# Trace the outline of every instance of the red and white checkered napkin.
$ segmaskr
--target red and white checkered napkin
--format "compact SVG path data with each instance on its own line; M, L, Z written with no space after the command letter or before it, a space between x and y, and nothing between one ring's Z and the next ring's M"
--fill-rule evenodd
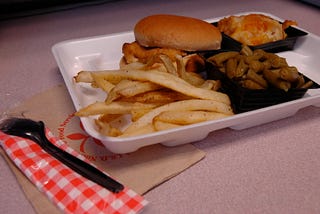
M132 190L126 187L119 193L113 193L97 184L81 176L41 149L39 145L30 140L14 136L8 135L0 131L0 144L19 169L26 175L31 182L65 213L122 213L129 213L133 214L139 212L148 202L141 196ZM77 157L86 161L84 157L78 153L62 141L53 136L52 132L47 129L47 135L49 140L56 145Z

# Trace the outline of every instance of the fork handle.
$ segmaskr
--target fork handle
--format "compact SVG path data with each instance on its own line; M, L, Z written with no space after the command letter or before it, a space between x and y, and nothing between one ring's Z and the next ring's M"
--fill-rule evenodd
M123 185L104 173L96 168L90 164L72 155L56 146L49 141L46 137L44 133L43 133L41 137L44 142L44 144L40 146L48 153L67 166L79 174L88 179L100 185L113 192L113 193L117 193L123 190L124 186ZM44 129L44 124L42 124L42 125Z

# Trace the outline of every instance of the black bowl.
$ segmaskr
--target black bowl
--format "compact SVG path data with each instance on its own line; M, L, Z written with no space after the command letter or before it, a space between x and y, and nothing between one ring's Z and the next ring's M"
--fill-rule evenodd
M233 109L235 113L240 113L258 109L282 103L298 99L304 96L308 89L304 88L292 88L286 91L276 88L271 87L267 89L260 89L254 90L245 88L240 85L235 81L228 78L227 76L211 63L207 63L207 79L221 80L221 92L227 93L231 100ZM309 88L320 88L320 87L317 83L313 82L313 85ZM303 75L306 82L310 80L309 78Z
M285 39L276 41L254 46L248 46L253 50L258 49L262 49L268 52L276 53L282 51L293 50L297 40L300 37L308 35L308 33L294 27L291 26L284 30L286 31L287 36ZM225 49L232 50L240 51L242 47L242 43L241 43L227 35L223 33L222 34L222 38L221 49ZM217 22L211 24L217 26Z

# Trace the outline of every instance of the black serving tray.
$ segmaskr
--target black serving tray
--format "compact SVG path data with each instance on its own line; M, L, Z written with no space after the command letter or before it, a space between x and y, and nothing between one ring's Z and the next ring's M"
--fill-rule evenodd
M235 113L240 113L254 110L278 104L298 99L304 96L308 89L304 88L290 88L287 92L283 90L276 88L271 87L267 89L260 89L254 90L245 88L241 86L235 81L230 79L214 65L208 62L206 70L208 79L221 80L221 92L227 93L231 100L233 109ZM309 88L320 88L318 84L313 81L313 85ZM303 75L306 82L310 80L309 78Z
M284 30L286 31L287 36L285 39L277 41L254 46L248 46L253 50L258 49L262 49L268 52L275 53L289 50L293 50L295 45L298 38L301 37L308 35L308 33L297 28L291 26ZM227 35L223 33L222 34L222 39L221 48L224 49L240 51L242 47L242 43L241 43ZM217 26L217 22L213 22L212 25Z

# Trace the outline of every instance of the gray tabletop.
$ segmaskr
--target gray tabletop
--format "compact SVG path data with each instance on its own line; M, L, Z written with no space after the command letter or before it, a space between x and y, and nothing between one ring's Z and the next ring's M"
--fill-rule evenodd
M297 213L320 213L320 142L320 108L308 107L298 112L292 117L240 131L225 129L211 133L207 139L193 144L207 153L206 158L182 173L150 191L144 196L150 203L143 213ZM136 22L144 16L156 13L169 13L196 17L202 19L218 17L241 12L256 11L269 13L282 18L296 20L300 27L320 36L319 22L320 18L320 9L292 0L276 0L262 1L246 0L242 1L232 0L219 1L211 0L174 0L166 1L128 0L83 7L40 15L8 20L0 22L0 60L1 64L0 93L0 112L13 107L29 97L59 84L64 84L51 51L51 47L56 43L65 40L113 33L131 30ZM0 208L2 213L34 213L33 209L23 194L14 176L8 167L4 159L0 158Z

